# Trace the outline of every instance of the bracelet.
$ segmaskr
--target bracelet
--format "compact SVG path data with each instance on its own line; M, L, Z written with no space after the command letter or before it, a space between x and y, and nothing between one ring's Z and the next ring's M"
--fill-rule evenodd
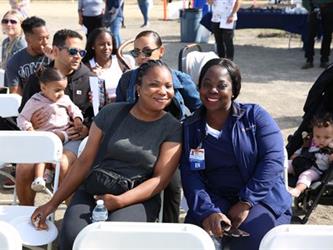
M64 140L63 143L67 143L69 140L68 134L64 131L60 131L63 135L64 136Z

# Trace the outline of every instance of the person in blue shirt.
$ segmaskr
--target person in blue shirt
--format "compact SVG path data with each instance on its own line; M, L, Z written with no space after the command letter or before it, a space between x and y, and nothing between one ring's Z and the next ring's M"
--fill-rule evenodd
M200 107L201 103L197 89L197 87L189 75L176 70L172 70L172 75L174 90L174 97L171 103L165 110L171 113L175 117L180 120L182 120L192 112ZM134 50L131 51L132 56L134 57L137 65L141 65L150 60L156 60L161 59L164 53L165 49L159 34L153 31L147 30L139 33L136 37L134 43ZM164 193L165 200L163 221L177 223L179 216L179 209L181 193L181 188L179 172L177 170L171 182L166 189ZM138 97L136 92L137 75L138 70L135 69L130 71L125 72L120 79L116 91L116 102L125 102L134 103Z
M228 59L218 59L209 60L202 69L199 79L199 92L203 106L183 122L183 152L180 169L184 192L189 208L185 221L202 227L211 234L219 238L223 236L224 231L221 226L221 222L249 233L250 237L233 238L223 237L221 243L229 245L231 250L257 250L264 235L272 228L278 225L290 223L291 217L291 197L286 189L283 177L284 167L284 148L283 139L279 128L270 115L257 104L242 104L235 101L240 92L241 86L241 76L238 66Z
M189 75L185 73L176 70L172 70L172 74L174 86L175 94L173 101L168 108L171 113L178 119L182 120L192 112L198 108L201 104L197 87ZM139 66L151 59L155 60L160 59L163 57L165 50L161 38L157 32L149 30L139 32L134 41L134 50L131 51L131 55L135 58L136 64ZM125 102L134 103L137 97L136 94L136 88L135 84L137 79L137 69L134 69L123 74L119 81L116 91L116 102Z

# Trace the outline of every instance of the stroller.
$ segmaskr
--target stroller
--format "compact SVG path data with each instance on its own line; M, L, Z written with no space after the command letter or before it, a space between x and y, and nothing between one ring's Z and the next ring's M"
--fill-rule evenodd
M288 143L286 147L289 157L299 148L301 147L303 142L302 135L302 131L310 132L311 129L310 124L314 115L319 112L328 112L333 113L333 104L332 100L333 96L333 63L328 68L324 70L314 83L309 92L304 107L303 106L304 113L302 122L293 135L289 136ZM332 162L330 168L325 172L320 180L312 183L310 187L297 198L295 198L294 203L295 208L293 221L304 224L307 222L312 212L318 204L327 205L333 205L333 164ZM293 178L289 178L289 185L293 187Z
M198 84L199 79L199 75L203 66L211 59L215 58L219 58L216 54L215 52L211 51L207 52L203 52L201 47L199 44L193 43L194 44L189 44L180 50L178 57L178 70L183 72L189 74L194 82Z

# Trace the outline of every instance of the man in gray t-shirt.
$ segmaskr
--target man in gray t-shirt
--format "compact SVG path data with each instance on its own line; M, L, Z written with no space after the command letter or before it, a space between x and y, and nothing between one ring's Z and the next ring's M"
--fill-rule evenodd
M28 47L16 53L8 62L5 71L5 86L9 87L11 93L16 93L21 94L25 83L28 79L31 74L35 73L42 63L45 65L49 64L49 60L44 54L44 49L48 44L49 34L45 26L45 21L42 19L34 16L24 20L21 25L24 32Z

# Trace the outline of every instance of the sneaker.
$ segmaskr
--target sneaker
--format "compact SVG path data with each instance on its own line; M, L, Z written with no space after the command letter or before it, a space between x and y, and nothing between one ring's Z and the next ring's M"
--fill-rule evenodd
M306 69L313 68L314 67L313 62L307 62L300 68L302 69Z
M15 181L14 183L11 179L7 178L4 180L4 182L2 186L4 189L14 189L15 185Z
M43 178L44 177L38 177L32 182L31 187L31 189L36 192L40 192L46 189L46 184Z
M320 64L320 68L327 68L329 64L327 63L329 62L321 62Z

